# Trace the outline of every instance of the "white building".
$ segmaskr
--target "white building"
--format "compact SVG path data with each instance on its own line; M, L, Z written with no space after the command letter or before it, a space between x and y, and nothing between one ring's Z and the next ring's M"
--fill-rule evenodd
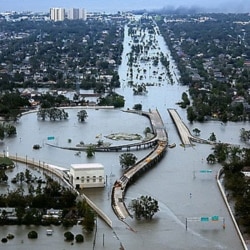
M85 21L86 21L87 18L87 14L85 9L79 9L79 19L81 19Z
M63 8L51 8L50 11L50 19L54 21L64 21L65 17L65 9Z
M70 174L71 178L71 182L75 189L83 188L105 187L104 165L97 163L89 163L87 164L71 164Z
M76 20L81 19L85 21L87 18L86 12L85 9L80 9L72 8L68 10L68 19L71 20Z
M79 9L72 8L68 10L68 19L73 20L75 20L79 19Z

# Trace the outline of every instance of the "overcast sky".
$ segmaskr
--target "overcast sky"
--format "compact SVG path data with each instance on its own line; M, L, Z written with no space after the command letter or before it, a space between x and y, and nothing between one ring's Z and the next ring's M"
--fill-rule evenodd
M250 0L209 0L205 1L199 0L0 0L0 11L8 11L12 10L17 11L25 11L27 10L48 12L50 7L63 7L67 9L72 7L77 8L84 8L88 11L99 11L112 12L133 10L144 9L150 10L155 9L160 9L164 7L178 8L179 7L200 7L205 8L211 10L223 12L250 12Z

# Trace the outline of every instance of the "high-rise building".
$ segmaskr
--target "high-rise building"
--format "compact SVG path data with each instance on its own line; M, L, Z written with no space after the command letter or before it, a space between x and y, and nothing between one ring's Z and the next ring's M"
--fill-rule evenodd
M73 20L79 19L79 9L71 8L70 10L69 8L68 15L68 19Z
M86 20L86 13L85 9L81 9L71 8L70 10L69 8L68 15L68 19L72 20L81 19Z
M87 14L85 9L79 9L79 19L81 19L86 20L87 18Z
M65 18L65 9L63 8L51 8L50 11L50 19L56 21L63 21Z
M82 9L72 8L67 11L67 18L71 20L75 20L80 19L85 20L87 19L87 15L85 9ZM50 11L50 19L56 21L63 21L65 18L65 9L63 8L51 8Z

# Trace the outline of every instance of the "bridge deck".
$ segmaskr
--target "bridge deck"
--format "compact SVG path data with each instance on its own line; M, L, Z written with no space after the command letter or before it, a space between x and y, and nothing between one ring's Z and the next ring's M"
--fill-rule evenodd
M179 115L175 109L168 109L168 111L171 117L175 124L178 131L183 144L186 145L192 145L192 144L191 140L192 136L189 130L186 126L181 119Z
M162 157L165 152L167 145L167 134L165 130L164 125L160 116L157 110L148 113L155 135L156 133L157 147L153 151L140 161L134 166L124 173L124 174L119 180L115 182L112 192L112 206L115 213L119 219L123 220L130 216L129 212L124 202L124 197L127 186L133 177L138 174L145 169L149 168L154 164Z
M215 142L211 141L196 137L192 135L187 127L181 119L178 113L175 109L168 109L168 111L178 131L180 137L182 141L183 145L187 145L192 146L192 141L200 143L211 144L215 144Z

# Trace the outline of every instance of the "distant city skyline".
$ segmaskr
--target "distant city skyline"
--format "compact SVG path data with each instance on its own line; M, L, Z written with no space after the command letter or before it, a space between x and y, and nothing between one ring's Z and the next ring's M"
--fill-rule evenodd
M212 0L208 1L192 0L153 0L128 0L124 1L118 0L76 0L72 1L66 0L53 0L55 1L47 0L40 1L28 0L1 0L0 10L1 12L10 11L15 11L19 12L24 11L49 12L50 7L73 8L84 8L88 11L109 12L138 10L146 9L144 10L152 10L166 8L171 8L173 9L181 7L190 8L195 8L195 7L204 9L208 11L221 12L238 12L236 13L245 12L243 13L250 12L250 0Z

